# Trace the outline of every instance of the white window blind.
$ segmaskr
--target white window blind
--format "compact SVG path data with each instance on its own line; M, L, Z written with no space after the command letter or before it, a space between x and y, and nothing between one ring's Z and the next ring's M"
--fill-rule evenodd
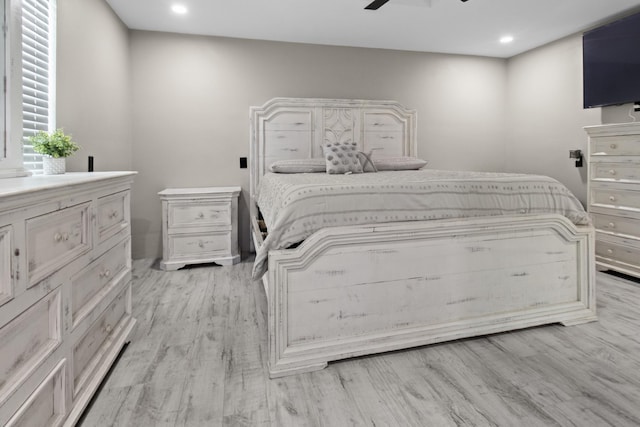
M53 77L53 18L53 0L22 0L22 87L23 117L24 167L36 174L42 173L42 156L34 152L27 138L41 130L52 131L54 122L53 118L54 96L53 85L55 81Z

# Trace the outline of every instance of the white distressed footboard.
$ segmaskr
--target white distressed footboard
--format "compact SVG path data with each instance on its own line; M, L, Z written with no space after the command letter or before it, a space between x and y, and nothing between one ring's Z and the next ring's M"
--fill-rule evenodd
M333 360L557 322L567 325L595 320L594 235L592 227L577 227L565 218L557 215L540 215L382 224L371 226L329 228L318 231L296 249L269 252L268 289L269 369L272 377L323 368Z

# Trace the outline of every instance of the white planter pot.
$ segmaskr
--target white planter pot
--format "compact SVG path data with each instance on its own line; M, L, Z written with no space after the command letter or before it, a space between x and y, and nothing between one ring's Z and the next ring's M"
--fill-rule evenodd
M48 156L43 156L43 173L46 175L62 174L65 173L66 165L65 158L55 158Z

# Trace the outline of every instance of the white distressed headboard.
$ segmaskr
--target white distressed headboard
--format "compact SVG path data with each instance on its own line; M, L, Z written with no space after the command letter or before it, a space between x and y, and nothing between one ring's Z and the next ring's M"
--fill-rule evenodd
M375 148L375 157L408 156L417 156L417 134L416 111L408 109L394 101L300 98L273 98L262 106L250 108L250 190L252 209L260 179L270 164L277 160L287 159L323 157L321 147L322 142L356 142L360 151L367 152Z

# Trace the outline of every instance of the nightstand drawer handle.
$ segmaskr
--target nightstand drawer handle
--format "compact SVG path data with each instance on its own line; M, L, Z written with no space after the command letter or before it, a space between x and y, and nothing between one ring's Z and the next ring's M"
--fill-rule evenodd
M615 196L611 196L610 195L609 200L613 202L616 201L616 197Z
M610 147L611 149L615 149L617 148L617 144L613 143L611 145L610 143Z
M200 248L204 248L204 244L203 241L200 240L198 244L198 245Z
M118 217L118 212L116 211L112 211L108 216L109 219L113 219Z
M111 274L109 269L107 269L100 273L100 277L107 278L111 275L109 274Z
M56 243L61 242L63 239L63 237L61 233L55 233L53 238Z
M199 220L200 219L204 218L204 215L201 211L198 215Z
M607 253L609 254L613 254L614 250L613 252L613 249L607 249Z
M609 170L609 174L612 175L616 175L616 171L614 169L610 169L612 170Z
M615 223L611 222L608 224L609 228L615 228Z

